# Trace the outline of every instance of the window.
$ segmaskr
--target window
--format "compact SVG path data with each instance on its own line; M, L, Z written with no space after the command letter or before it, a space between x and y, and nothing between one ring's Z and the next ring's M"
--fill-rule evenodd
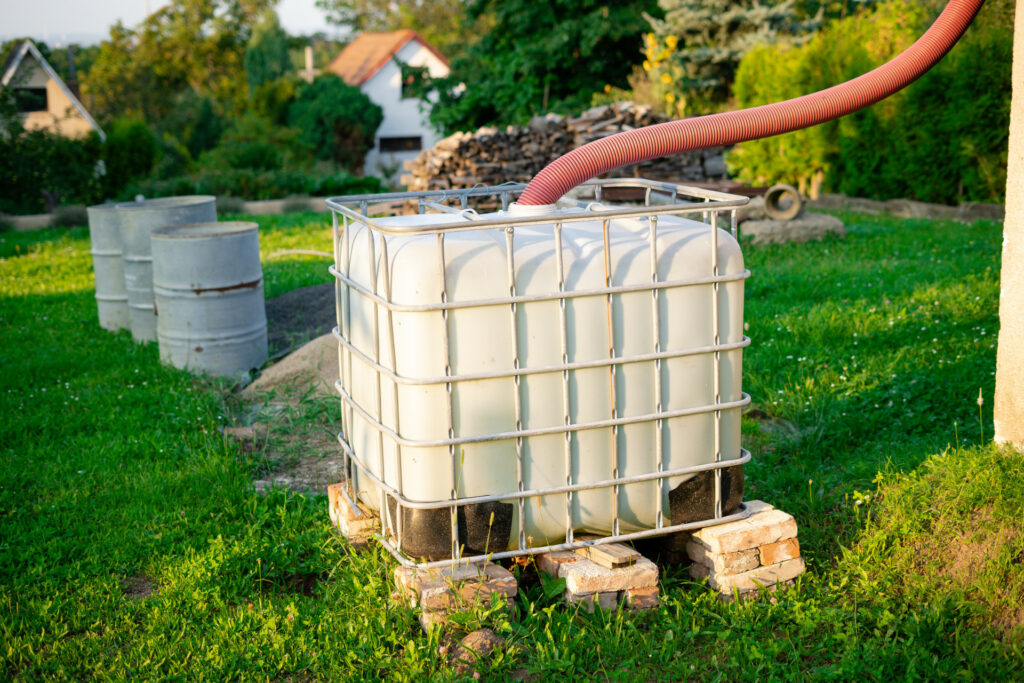
M379 152L394 152L417 151L422 149L422 140L421 136L414 136L410 137L381 137L379 140Z
M46 88L13 88L16 105L19 113L25 113L41 111L48 111L47 92Z

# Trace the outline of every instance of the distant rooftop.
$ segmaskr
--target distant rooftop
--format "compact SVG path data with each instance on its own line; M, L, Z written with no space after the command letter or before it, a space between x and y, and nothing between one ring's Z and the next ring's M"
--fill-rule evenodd
M341 76L349 85L361 86L390 61L392 57L410 42L416 40L429 50L447 66L449 61L424 39L413 30L404 29L398 31L374 33L363 33L343 49L341 53L330 63L326 70Z

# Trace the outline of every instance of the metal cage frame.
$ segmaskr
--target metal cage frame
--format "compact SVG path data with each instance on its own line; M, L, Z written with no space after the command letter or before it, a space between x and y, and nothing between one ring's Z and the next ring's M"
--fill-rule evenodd
M504 209L527 187L523 183L455 190L375 194L332 197L326 201L332 212L334 265L328 270L335 277L339 377L335 385L341 399L341 427L337 437L343 453L347 487L342 487L342 497L358 516L356 491L348 491L356 469L379 489L381 532L375 538L404 566L424 568L481 562L658 536L741 519L749 514L742 502L737 513L722 514L722 469L750 462L751 454L741 447L739 457L723 461L721 416L723 410L740 409L751 401L742 390L740 401L721 401L721 352L745 348L751 340L744 334L739 342L723 344L720 339L719 284L748 278L749 270L730 275L719 274L718 229L722 212L727 213L729 230L737 237L736 209L750 201L745 197L711 190L642 179L605 179L588 181L562 199L585 209L579 213L483 218L470 208L471 200L485 200ZM537 301L559 301L562 363L544 367L520 367L518 341L513 340L513 370L453 375L448 314L453 309L500 305L509 309L513 331L518 330L517 305ZM566 301L575 297L606 297L609 303L616 294L649 290L652 298L654 353L618 356L611 341L607 360L568 362ZM398 452L399 482L403 446L447 446L449 452L450 498L426 502L407 499L401 491L374 474L353 450L346 437L357 418L376 430L383 477L384 439L393 441ZM606 420L572 423L569 416L570 392L569 373L577 369L607 367L613 378L620 365L638 362L654 362L655 413L629 417L616 416L613 380L612 415ZM445 236L453 232L497 229L505 231L509 296L454 303L447 301ZM445 375L428 379L403 377L380 361L380 342L383 334L395 362L393 312L438 312L445 322ZM436 235L442 299L438 304L404 305L390 300L391 276L386 235ZM456 434L453 426L452 391L457 382L511 377L515 392L516 430L468 438ZM711 276L663 282L658 276L657 224L659 215L699 215L711 234ZM444 385L447 393L448 439L413 441L383 423L382 398L385 377L393 389L396 418L398 384ZM713 346L661 350L659 297L664 289L711 284ZM497 494L459 498L456 487L458 445L497 440L515 441L517 489ZM515 549L467 556L459 544L458 509L467 505L500 501L518 504ZM515 277L515 234L517 226L552 224L558 282L557 290L544 295L517 295ZM598 289L566 290L563 262L562 226L576 221L600 221L604 232L605 286ZM613 286L609 273L608 227L614 218L647 217L652 282L644 285ZM666 359L694 355L713 355L714 403L670 411L662 410L661 363ZM714 415L714 462L668 470L664 469L662 429L665 419L708 412ZM420 563L402 553L402 509L450 509L451 559ZM668 477L714 471L714 517L677 525L665 524L664 501ZM523 429L520 378L531 373L562 373L564 422L562 427ZM564 433L567 483L556 487L527 490L523 482L523 437ZM580 430L610 427L613 434L613 465L607 480L572 482L572 434ZM614 436L622 424L656 423L657 471L635 476L619 476ZM524 508L528 499L564 494L567 508L565 542L529 548L524 529ZM574 538L572 507L576 491L605 488L612 491L611 535L581 540ZM639 531L620 534L618 496L621 485L646 481L658 481L656 526ZM418 213L458 213L462 221L421 226L385 226L371 217L378 204L414 201ZM373 352L368 355L350 342L351 308L345 297L354 293L373 301ZM352 257L353 223L382 236L378 242L371 238L368 253L373 286L358 283L348 276ZM371 368L377 377L375 406L360 406L345 387L355 361ZM611 188L642 189L644 203L591 212L588 207ZM394 498L397 512L393 520L387 498Z

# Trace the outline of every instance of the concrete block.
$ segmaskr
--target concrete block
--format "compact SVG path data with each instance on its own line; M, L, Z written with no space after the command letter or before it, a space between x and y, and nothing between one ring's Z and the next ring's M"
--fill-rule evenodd
M364 542L371 535L380 529L380 519L360 502L355 502L358 513L352 507L344 492L345 484L338 483L328 486L329 516L332 522L346 538L360 542Z
M761 564L766 566L779 563L796 558L800 556L800 548L798 538L790 538L760 547L758 550Z
M559 570L559 577L565 579L567 591L578 595L595 593L616 592L629 589L656 586L658 579L658 567L647 558L640 557L636 563L630 566L613 569L606 568L586 559L580 559L574 562L562 564Z
M575 562L584 558L571 550L569 551L557 551L536 556L536 561L538 569L556 578L560 577L561 567L566 564Z
M693 541L703 545L713 553L720 554L755 548L797 536L797 525L792 516L780 510L772 509L756 513L745 519L714 526L705 527L693 533Z
M604 610L614 610L618 607L620 593L615 591L580 594L573 593L567 590L565 593L565 600L568 605L578 605L588 612L592 612L597 608Z
M751 570L762 564L759 553L759 549L755 548L726 553L714 553L705 545L691 541L687 546L687 554L693 562L709 566L716 574L737 574Z
M720 592L731 593L735 590L742 591L755 591L760 587L765 587L794 579L805 571L805 566L802 558L795 558L781 563L762 567L736 575L718 575L712 572L708 578L708 584Z
M657 608L659 604L660 590L657 586L647 588L631 589L624 591L624 599L629 609L634 612L638 612L645 611Z
M467 609L477 605L485 606L491 604L491 596L497 594L510 601L518 592L518 585L515 578L510 572L499 565L489 563L482 565L459 565L451 567L427 569L399 567L394 570L394 577L398 594L413 607L419 606L426 611L455 611Z

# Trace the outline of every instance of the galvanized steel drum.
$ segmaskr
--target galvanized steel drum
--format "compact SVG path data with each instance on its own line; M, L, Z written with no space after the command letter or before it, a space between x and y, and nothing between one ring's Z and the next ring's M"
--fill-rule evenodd
M224 376L235 376L261 366L268 358L267 328L257 224L245 222L222 222L160 228L152 233L153 279L157 314L157 335L161 360L182 369Z
M130 328L128 301L125 286L118 212L114 204L95 205L87 208L95 282L95 286L99 323L102 328L112 331Z
M133 337L136 341L156 341L156 312L154 308L152 263L150 237L153 231L161 227L216 221L215 196L183 196L154 199L118 204L117 209L120 220L120 233L123 252L124 275Z

